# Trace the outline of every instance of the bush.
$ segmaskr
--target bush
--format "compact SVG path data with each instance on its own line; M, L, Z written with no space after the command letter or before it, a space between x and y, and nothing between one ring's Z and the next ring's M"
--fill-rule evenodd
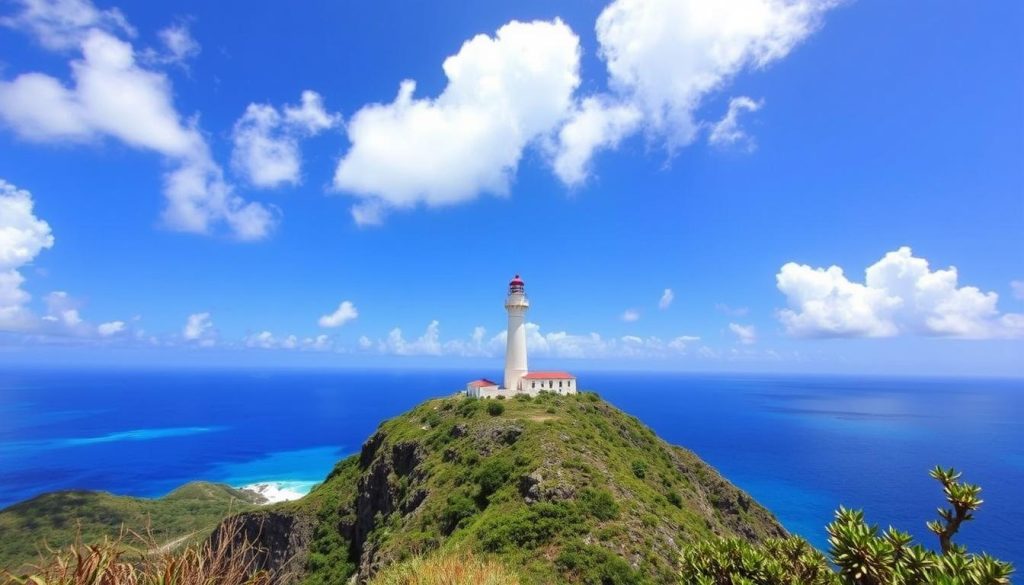
M479 498L485 502L496 491L508 482L513 469L512 463L505 459L499 458L491 458L484 462L479 468L474 476L474 481L479 485Z
M469 418L475 414L480 407L480 400L472 397L467 397L460 403L456 409L456 412L460 415Z
M556 566L561 570L574 576L573 580L588 585L639 585L646 582L641 575L632 569L625 560L613 553L599 546L593 545L588 545L578 541L573 541L566 545L556 560Z
M504 405L498 402L492 402L488 404L487 409L488 414L492 416L498 416L504 413L505 409Z
M673 491L668 493L667 498L668 502L674 506L678 508L682 508L683 501L680 495L676 492Z
M481 544L486 551L497 553L512 549L525 548L531 549L547 543L556 535L570 533L580 528L580 519L569 506L564 503L539 502L525 509L520 508L509 514L490 516L482 525L479 532Z
M474 501L463 492L457 492L450 495L447 500L447 504L442 514L441 521L443 530L446 535L452 533L464 523L462 522L476 514L478 510Z
M579 499L579 505L582 511L600 520L609 520L617 518L619 513L619 507L612 496L608 491L590 488L587 488L581 492Z
M647 465L642 461L638 460L634 460L631 465L632 472L636 477L640 479L644 479L646 475Z

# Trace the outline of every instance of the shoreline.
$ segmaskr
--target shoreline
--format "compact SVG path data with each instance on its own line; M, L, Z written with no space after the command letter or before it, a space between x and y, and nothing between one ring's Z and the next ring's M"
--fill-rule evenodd
M284 480L269 480L237 486L231 486L239 490L257 494L265 500L259 505L267 505L300 499L309 493L320 481Z

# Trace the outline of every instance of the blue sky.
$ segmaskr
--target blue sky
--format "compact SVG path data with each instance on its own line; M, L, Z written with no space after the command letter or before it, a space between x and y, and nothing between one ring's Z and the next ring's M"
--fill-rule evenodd
M124 3L29 0L2 4L0 40L0 353L2 364L501 366L504 284L519 271L532 299L531 359L542 365L692 370L1021 375L1024 328L1024 44L1020 3L734 0L710 9L698 0L449 3L319 3L282 9L230 2Z

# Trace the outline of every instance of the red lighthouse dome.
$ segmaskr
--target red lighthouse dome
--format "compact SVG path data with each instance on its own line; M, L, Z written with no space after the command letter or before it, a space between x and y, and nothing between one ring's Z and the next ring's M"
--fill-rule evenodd
M525 282L521 279L519 274L516 274L509 284L509 294L518 293L523 293Z

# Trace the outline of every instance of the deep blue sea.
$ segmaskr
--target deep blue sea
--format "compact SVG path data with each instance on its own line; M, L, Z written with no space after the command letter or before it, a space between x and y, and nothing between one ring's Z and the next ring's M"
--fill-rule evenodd
M911 531L930 546L935 542L924 526L942 500L941 489L926 473L935 463L962 469L966 480L983 485L985 504L975 521L964 526L960 542L1024 566L1024 380L663 374L577 372L583 388L597 389L606 399L642 420L668 441L688 447L775 512L789 529L826 548L824 528L838 504L864 509L871 521ZM294 489L307 488L322 478L340 457L357 451L381 420L400 413L429 397L450 393L481 372L413 371L25 371L0 372L0 508L49 490L82 488L156 497L189 480L204 479L240 486L265 481L285 482Z

